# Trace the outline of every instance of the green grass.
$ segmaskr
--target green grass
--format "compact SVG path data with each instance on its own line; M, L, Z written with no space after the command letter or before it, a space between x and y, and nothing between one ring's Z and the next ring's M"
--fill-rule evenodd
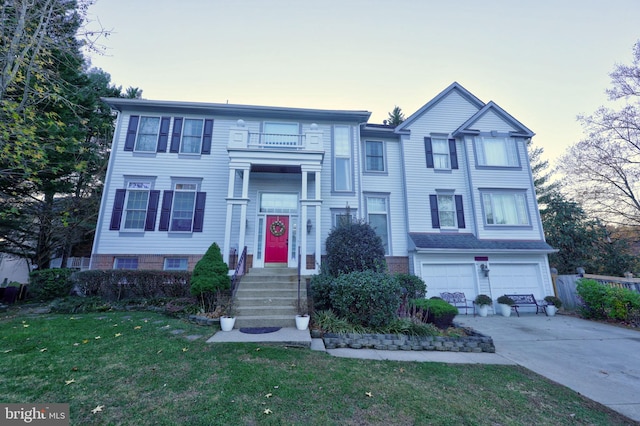
M150 312L111 312L97 314L20 316L0 318L0 401L14 403L70 403L71 424L258 425L448 425L597 424L618 425L634 423L604 407L523 368L508 366L419 363L343 359L305 349L252 344L207 344L206 340L214 331ZM203 338L190 342L184 336L201 333ZM185 330L181 335L171 334L174 329ZM104 406L101 412L91 412L98 406Z

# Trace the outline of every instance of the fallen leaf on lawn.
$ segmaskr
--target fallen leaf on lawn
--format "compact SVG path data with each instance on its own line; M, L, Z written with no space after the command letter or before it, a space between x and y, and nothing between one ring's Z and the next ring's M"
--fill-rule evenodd
M255 351L259 351L262 349L259 347L255 349Z
M69 384L74 383L76 382L75 379L70 379L72 380L65 380L65 385L71 385Z
M98 405L93 409L91 410L93 414L95 414L103 411L104 405Z
M400 370L400 373L404 373L405 371L405 369L404 368L400 368L399 372Z
M138 330L142 328L141 326L136 326L135 325L134 330Z
M272 395L272 393L269 393L265 395L266 398L270 398Z
M159 350L158 349L157 354L160 354L162 352L162 348L161 350Z
M186 348L182 348L183 353L184 352L188 351L188 348L184 347Z
M119 324L114 324L113 327L117 327L118 325Z
M77 342L72 345L74 346L79 346L79 342L78 344Z
M296 364L291 363L293 364L289 365L292 367L296 367Z
M272 410L271 410L268 408L264 410L263 413L268 415L271 414L272 414Z
M78 368L74 366L75 367L72 367L71 371L78 371Z
M97 336L96 335L95 340L101 339L101 336Z
M368 397L372 397L373 396L371 392L367 392L364 394Z
M9 349L2 352L5 354L8 353L12 351L12 349Z
M30 326L29 324L23 324L23 327L26 328Z
M44 352L47 351L47 348L42 348L44 349L40 349L40 352Z
M88 339L84 339L82 342L84 344L86 344L90 341Z
M115 337L119 337L122 336L122 333L117 333L116 332Z
M275 387L274 385L274 389L278 389L280 387L276 385Z

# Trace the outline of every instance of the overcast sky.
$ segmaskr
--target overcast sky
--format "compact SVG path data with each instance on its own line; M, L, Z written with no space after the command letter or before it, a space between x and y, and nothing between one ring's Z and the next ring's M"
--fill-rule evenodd
M107 49L104 55L92 55L92 64L110 73L114 84L141 88L146 99L193 101L314 108L371 110L371 122L381 123L396 104L409 116L455 80L484 102L492 100L536 133L534 143L544 148L547 159L553 162L583 136L576 115L591 112L608 101L604 92L610 84L608 75L616 63L631 63L633 44L640 39L640 0L538 0L534 1L490 0L479 1L465 0L326 0L322 1L266 0L99 0L89 11L91 18L113 33L102 42Z

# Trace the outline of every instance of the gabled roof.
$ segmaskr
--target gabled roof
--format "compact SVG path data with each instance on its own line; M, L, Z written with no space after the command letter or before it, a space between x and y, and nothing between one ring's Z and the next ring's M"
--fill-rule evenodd
M368 123L361 125L360 137L381 138L391 138L396 139L400 136L395 133L396 126L385 124L377 124Z
M478 130L473 128L474 124L489 112L493 112L510 125L518 130L511 133L517 136L529 137L533 137L535 133L534 133L520 122L492 101L491 101L481 109L458 128L453 134L454 137L460 134L477 134Z
M177 110L182 113L205 114L211 114L236 117L240 118L247 117L274 118L289 119L294 118L306 120L331 121L354 121L360 123L367 122L372 112L361 110L329 110L271 106L264 106L195 102L153 100L118 98L102 98L110 107L118 111L129 110L162 113L170 113Z
M457 82L454 82L426 104L406 119L400 125L396 127L396 132L401 132L426 112L432 108L453 92L457 92L470 103L479 109L483 108L485 104Z
M522 251L542 253L551 253L557 251L543 241L537 240L484 240L478 239L474 234L442 233L408 233L417 250L443 250L497 252L503 252Z

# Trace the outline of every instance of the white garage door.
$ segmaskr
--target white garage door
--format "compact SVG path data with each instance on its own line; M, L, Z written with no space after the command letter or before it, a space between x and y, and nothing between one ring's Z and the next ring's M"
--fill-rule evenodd
M422 264L422 278L427 285L427 297L440 296L440 292L464 292L468 299L473 299L476 294L476 284L473 264Z
M542 280L540 274L538 264L502 264L490 263L490 280L494 299L504 294L534 294L537 300L544 298Z

